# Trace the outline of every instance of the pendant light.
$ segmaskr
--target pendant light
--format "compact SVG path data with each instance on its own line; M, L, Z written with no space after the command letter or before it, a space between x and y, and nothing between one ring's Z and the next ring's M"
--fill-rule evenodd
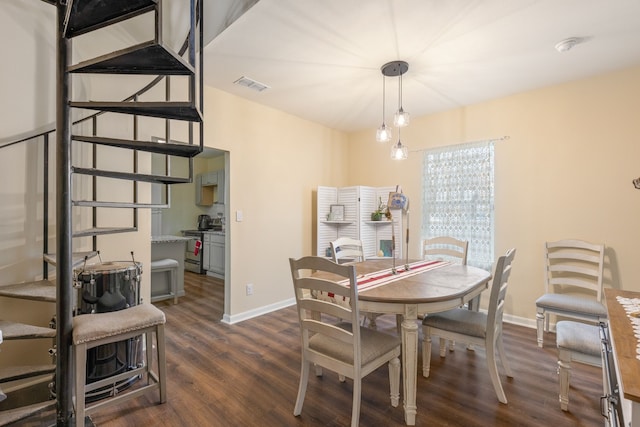
M403 110L402 101L402 75L408 71L408 63L404 61L393 61L385 64L381 68L383 79L383 122L382 127L378 128L376 136L378 141L383 141L377 137L384 131L389 129L384 122L384 114L385 104L384 100L385 82L385 77L399 77L398 96L398 110L394 117L394 124L398 129L398 142L391 147L391 158L399 160L408 158L408 150L406 146L402 144L400 136L400 128L408 125L410 117L408 113ZM387 137L391 138L390 133Z
M408 147L401 142L400 135L400 128L398 128L398 142L392 146L391 151L391 158L395 160L403 160L408 158Z
M394 116L394 125L399 128L409 125L410 117L409 113L403 110L402 101L402 74L405 73L401 71L399 75L399 93L398 97L399 101L398 100L399 106L398 110ZM408 64L407 67L408 70Z
M386 77L383 73L383 91L382 114L382 125L377 129L376 136L376 140L379 142L386 142L391 140L392 135L391 128L386 126L385 119L385 102L386 92L385 81Z

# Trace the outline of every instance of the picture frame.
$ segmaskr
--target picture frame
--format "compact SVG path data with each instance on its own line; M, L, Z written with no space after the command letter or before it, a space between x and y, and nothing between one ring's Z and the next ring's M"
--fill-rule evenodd
M333 204L331 205L330 206L330 219L333 221L344 221L345 218L344 213L345 206L340 204Z

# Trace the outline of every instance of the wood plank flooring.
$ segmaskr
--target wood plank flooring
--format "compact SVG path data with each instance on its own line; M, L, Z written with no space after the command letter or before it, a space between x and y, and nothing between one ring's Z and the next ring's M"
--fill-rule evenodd
M187 272L185 278L186 294L176 306L163 301L157 304L167 315L166 337L168 372L168 402L159 406L156 392L91 415L93 422L100 427L219 426L345 426L350 424L352 381L340 383L335 374L325 371L324 378L310 377L304 408L300 417L292 416L298 386L300 355L299 332L294 306L231 326L219 322L222 316L223 284L217 280ZM515 376L512 380L500 375L509 402L507 406L498 402L489 379L484 350L468 351L460 344L443 359L439 357L439 345L434 341L430 378L421 377L421 354L419 361L417 426L600 426L605 422L598 409L602 389L600 369L575 363L572 371L569 412L561 412L558 401L558 385L556 369L557 352L553 333L546 336L544 350L536 346L535 330L505 323L505 347ZM363 382L360 426L405 426L402 407L392 408L389 402L388 371L383 368L367 376ZM378 328L394 334L396 319L390 315L378 318Z

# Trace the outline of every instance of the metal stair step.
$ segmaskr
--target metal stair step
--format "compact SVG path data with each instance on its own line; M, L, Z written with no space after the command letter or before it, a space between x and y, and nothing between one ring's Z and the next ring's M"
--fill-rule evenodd
M0 330L2 330L3 338L5 340L31 339L46 338L54 338L56 335L56 330L54 329L14 322L5 320L0 320Z
M53 373L55 372L56 366L52 364L50 365L40 365L18 366L13 366L2 368L0 368L0 383L2 383L24 379L43 375Z
M95 73L118 74L167 75L176 75L191 76L195 74L194 68L183 58L179 56L168 48L152 40L88 60L68 67L68 71L74 73Z
M179 120L195 122L202 122L202 117L200 113L193 103L189 102L134 102L130 101L124 102L94 101L76 101L68 103L71 107L127 114L131 114L152 117Z
M56 287L54 283L48 280L40 280L31 282L19 283L10 285L0 286L0 296L12 298L49 302L56 302Z
M70 0L71 10L67 12L68 18L65 29L65 37L74 37L139 15L154 10L157 0Z
M182 157L193 157L202 152L203 148L199 145L192 144L172 143L149 141L141 141L101 137L94 136L74 135L71 137L75 141L118 147L161 154L172 155Z
M42 402L23 407L0 412L0 426L4 426L24 419L42 412L55 408L57 402L53 400L51 401Z
M103 177L119 179L165 184L187 183L192 182L190 178L175 177L163 175L152 175L129 172L122 172L102 170L100 169L88 168L72 167L72 173Z
M82 265L85 261L85 259L92 259L98 255L98 251L84 251L82 252L76 252L72 253L72 265L74 268ZM44 261L53 266L56 266L57 262L57 257L55 253L44 254Z
M73 237L83 237L100 235L113 234L123 233L134 232L138 231L137 227L97 227L95 228L90 228L90 229L74 231L73 233Z

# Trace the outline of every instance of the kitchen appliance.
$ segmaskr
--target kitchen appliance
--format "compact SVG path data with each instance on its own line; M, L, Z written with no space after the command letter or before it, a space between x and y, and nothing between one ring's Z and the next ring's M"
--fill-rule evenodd
M197 222L197 226L198 230L206 230L210 228L211 226L211 218L208 214L203 214L198 216Z
M203 242L204 233L200 230L182 230L183 236L190 239L186 243L185 261L184 266L185 270L200 274L205 274L203 267L203 251L200 245L197 251L198 242Z

